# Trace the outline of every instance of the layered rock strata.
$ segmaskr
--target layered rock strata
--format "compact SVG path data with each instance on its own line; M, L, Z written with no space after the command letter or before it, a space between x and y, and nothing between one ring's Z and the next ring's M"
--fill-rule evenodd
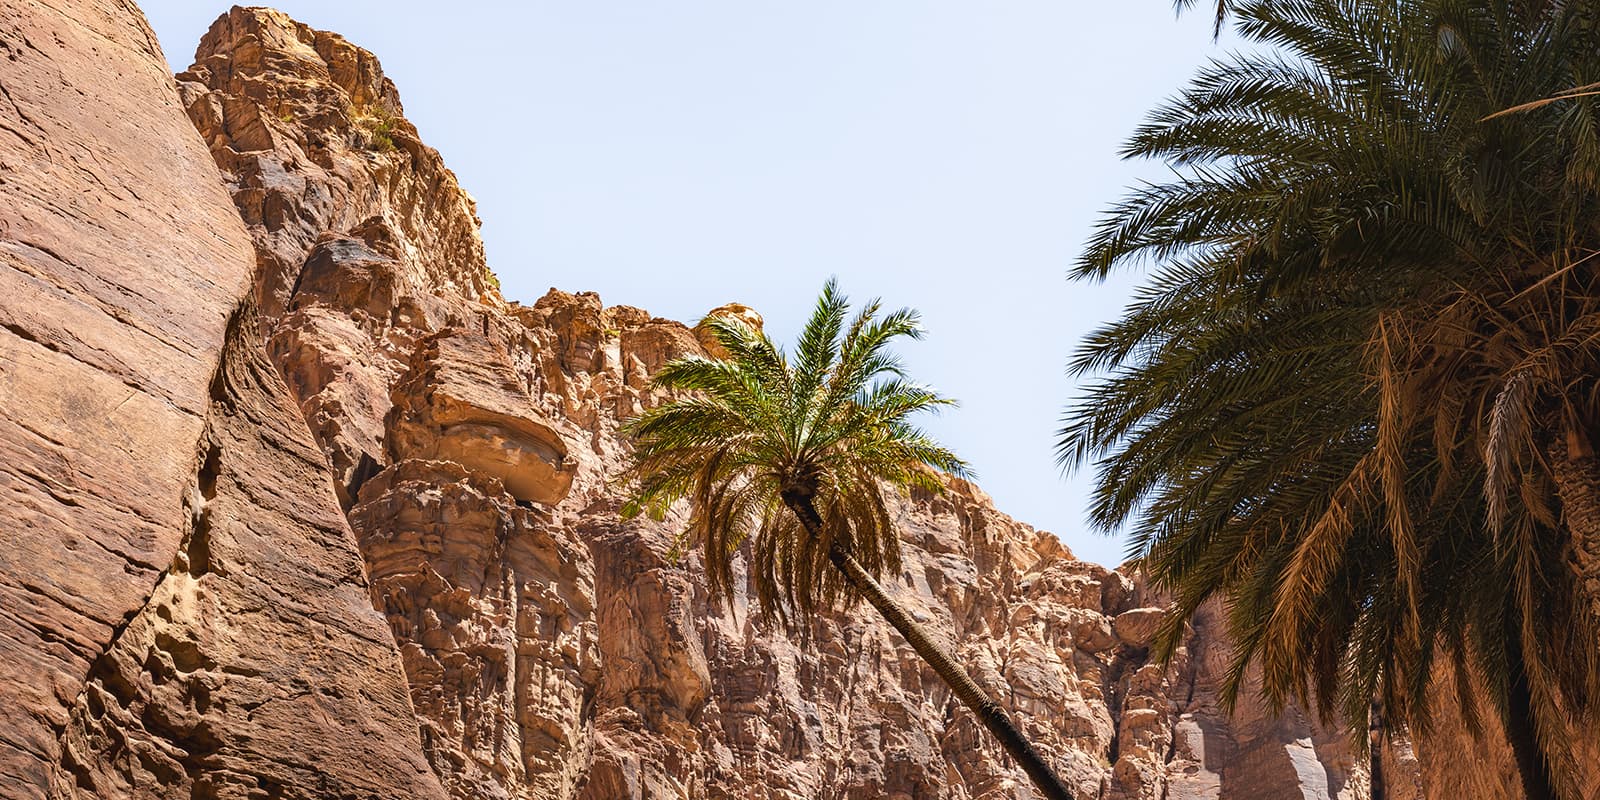
M0 797L445 797L424 757L402 667L382 616L371 606L361 554L334 496L326 460L262 347L252 297L261 277L253 244L183 110L159 49L139 13L125 3L71 0L57 4L13 3L0 8L0 349L0 484L5 490L5 539L0 558Z

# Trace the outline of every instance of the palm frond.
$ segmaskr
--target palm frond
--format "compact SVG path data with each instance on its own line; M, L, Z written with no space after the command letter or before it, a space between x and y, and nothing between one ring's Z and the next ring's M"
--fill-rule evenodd
M1599 15L1590 4L1417 0L1378 5L1350 0L1246 0L1217 7L1256 48L1205 65L1182 93L1158 107L1122 150L1125 157L1161 159L1174 177L1137 186L1099 221L1071 274L1086 281L1141 266L1151 272L1122 316L1087 336L1068 368L1086 387L1064 415L1056 450L1065 467L1094 469L1091 521L1100 529L1128 531L1131 556L1174 601L1157 649L1170 654L1185 624L1207 601L1222 599L1235 649L1225 690L1235 691L1256 666L1274 702L1297 698L1361 724L1375 696L1396 728L1426 731L1438 674L1455 669L1456 683L1504 693L1506 635L1525 640L1534 695L1566 715L1594 714L1597 600L1569 566L1562 491L1549 465L1565 441L1600 442L1600 258L1600 104L1587 94L1600 76ZM1506 618L1506 592L1518 598L1515 618Z
M908 421L917 415L953 406L953 401L907 379L892 344L921 336L918 313L907 308L885 313L876 299L851 316L848 300L830 278L798 340L792 361L768 337L735 318L717 317L702 321L728 354L724 359L690 356L671 361L654 375L653 386L675 397L648 410L623 426L634 443L633 460L623 479L634 487L624 515L648 513L660 520L677 504L686 503L690 514L679 545L699 547L713 596L731 600L735 590L734 556L744 553L747 578L765 615L802 632L810 615L839 601L854 601L830 560L830 551L841 547L874 576L900 570L899 540L889 510L888 494L913 488L936 493L945 490L945 476L969 476L969 465ZM808 497L823 520L815 537L786 510L786 497L795 492Z

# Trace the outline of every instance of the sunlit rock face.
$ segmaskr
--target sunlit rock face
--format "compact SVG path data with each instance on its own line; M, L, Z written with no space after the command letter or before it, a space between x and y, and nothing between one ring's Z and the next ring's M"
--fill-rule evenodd
M371 53L267 9L233 8L214 24L174 87L141 19L124 4L69 0L64 11L0 9L0 43L18 56L0 69L12 105L0 103L0 276L11 293L0 304L0 482L19 523L0 556L0 796L65 798L901 798L1017 800L1034 796L1024 776L900 638L865 608L817 615L795 636L773 629L740 588L728 604L707 596L698 559L673 547L684 521L622 518L623 421L667 399L649 379L674 357L717 354L704 330L555 289L530 306L503 301L485 267L472 201L404 116L397 91ZM897 498L892 507L906 558L886 588L968 665L1082 797L1160 800L1369 798L1371 787L1345 731L1322 726L1295 707L1276 715L1248 699L1231 715L1218 705L1228 649L1218 608L1203 608L1171 664L1152 663L1148 651L1164 602L1132 574L1076 560L1055 538L1001 514L977 486L955 479L943 495ZM1443 784L1428 751L1384 753L1392 797ZM732 303L710 311L761 326L755 310ZM1502 783L1473 779L1485 797L1515 797Z
M589 762L589 728L584 721L587 690L601 679L592 561L584 543L543 514L520 506L496 478L453 461L399 460L366 483L350 516L367 561L373 600L388 620L410 678L425 751L444 784L458 797L571 797Z
M486 337L474 331L448 329L423 341L394 389L395 404L389 418L387 441L395 460L414 458L450 461L497 478L511 495L521 500L552 506L561 502L570 490L574 472L564 440L535 405L509 361Z
M64 0L0 5L0 503L0 798L447 797L423 755L406 679L385 622L369 601L362 557L329 484L327 461L265 351L254 301L257 251L183 107L149 28L131 3Z
M199 44L194 65L177 76L179 99L233 191L235 202L257 245L257 292L263 312L273 317L287 308L310 249L319 237L355 233L360 238L380 238L391 245L398 283L406 288L445 291L471 299L491 291L474 206L435 151L419 142L415 128L404 117L398 94L373 55L333 33L314 30L272 9L234 7L214 23Z
M728 318L742 323L758 333L763 331L764 321L761 315L753 309L745 305L737 303L729 303L710 310L694 328L694 334L697 340L709 355L720 358L727 357L726 351L717 340L714 331L706 324L715 318Z
M373 605L387 617L408 678L428 761L444 787L456 797L1022 798L1030 795L1026 779L897 636L864 609L822 616L802 638L774 632L740 597L728 608L707 598L695 558L671 555L681 521L620 519L621 422L662 400L649 377L672 357L720 353L704 324L694 330L584 293L551 292L531 306L502 302L487 286L480 246L458 234L472 225L470 202L400 113L399 97L371 55L273 12L235 9L209 32L183 85L186 104L223 170L257 245L263 307L278 308L268 345L326 454L368 568ZM1321 797L1360 797L1365 779L1336 734L1307 724L1259 720L1239 729L1208 705L1212 639L1200 636L1169 668L1146 663L1155 611L1132 577L1075 560L1055 539L999 514L977 487L955 481L946 497L908 498L897 505L907 564L889 589L942 635L1086 796L1158 798L1171 787L1211 785L1212 796L1238 796L1248 768ZM362 105L388 108L393 149L373 145ZM708 312L762 328L757 311L732 302ZM1249 768L1227 760L1249 751Z

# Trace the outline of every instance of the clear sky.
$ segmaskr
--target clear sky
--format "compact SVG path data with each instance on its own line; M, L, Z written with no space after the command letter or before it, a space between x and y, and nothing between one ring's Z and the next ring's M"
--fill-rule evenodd
M1123 542L1091 533L1083 521L1089 476L1064 477L1052 457L1059 417L1076 389L1063 370L1076 339L1125 305L1132 275L1098 286L1067 283L1065 274L1101 210L1137 180L1164 168L1118 161L1115 149L1157 102L1177 91L1200 63L1221 54L1204 12L1177 18L1168 0L805 0L576 0L419 2L388 0L282 0L278 7L314 27L331 30L376 53L400 90L407 116L477 198L489 260L507 298L532 303L549 288L598 291L605 303L635 305L691 324L712 307L736 300L760 310L774 336L791 339L827 276L837 275L850 296L921 309L930 335L903 349L914 375L963 403L927 426L970 461L1002 511L1059 535L1078 556L1110 565L1122 561ZM200 36L226 6L192 0L142 0L173 68L187 67Z

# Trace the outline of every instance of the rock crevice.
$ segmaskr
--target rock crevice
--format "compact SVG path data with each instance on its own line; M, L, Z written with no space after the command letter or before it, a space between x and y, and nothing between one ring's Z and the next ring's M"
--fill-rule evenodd
M252 300L247 300L229 325L196 458L197 472L184 500L190 523L151 595L94 662L59 740L62 776L51 793L58 797L196 798L314 796L350 798L446 796L420 756L420 741L400 664L381 618L368 606L365 575L355 541L338 510L322 457L261 346Z

